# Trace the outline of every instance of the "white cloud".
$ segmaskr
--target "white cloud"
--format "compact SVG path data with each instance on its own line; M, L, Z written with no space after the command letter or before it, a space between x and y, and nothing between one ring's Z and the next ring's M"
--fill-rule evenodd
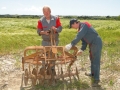
M29 7L20 7L16 9L13 10L17 12L15 13L19 12L17 13L24 14L33 14L38 15L43 14L42 11L42 7L33 6Z
M41 12L42 8L41 7L37 7L33 6L31 7L27 8L29 7L19 9L19 10L23 11L27 11L30 12L28 11L33 12Z
M7 9L7 7L1 7L1 9Z

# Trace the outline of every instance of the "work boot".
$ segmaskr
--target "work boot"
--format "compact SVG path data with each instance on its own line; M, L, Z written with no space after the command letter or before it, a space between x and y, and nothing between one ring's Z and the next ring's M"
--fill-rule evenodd
M93 77L94 75L90 73L85 73L86 76Z
M99 82L101 81L99 80L93 80L92 83L92 87L100 87Z

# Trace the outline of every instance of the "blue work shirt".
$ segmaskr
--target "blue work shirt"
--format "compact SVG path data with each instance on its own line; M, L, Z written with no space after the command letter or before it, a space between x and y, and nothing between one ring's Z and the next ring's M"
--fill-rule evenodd
M82 41L82 45L81 50L85 51L84 50L86 49L88 43L90 46L93 42L96 37L97 39L98 34L92 26L87 22L82 23L80 22L78 34L77 34L75 39L71 42L72 46L74 46L81 40Z

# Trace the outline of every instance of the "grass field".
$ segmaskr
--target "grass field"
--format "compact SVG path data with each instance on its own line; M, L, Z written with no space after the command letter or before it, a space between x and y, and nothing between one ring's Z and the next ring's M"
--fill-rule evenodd
M2 55L18 53L22 52L23 54L23 50L28 46L37 46L41 45L41 37L39 36L38 35L36 31L37 23L38 19L32 19L28 18L24 19L8 18L0 18L0 53L1 57ZM103 42L102 59L101 63L102 63L101 69L102 73L105 73L104 76L103 80L102 78L102 83L103 85L107 83L107 86L114 86L115 83L118 78L120 70L120 21L106 20L85 20L89 22L90 22L99 34L101 37ZM62 32L60 34L60 41L59 45L62 46L63 46L71 42L72 39L74 39L77 32L76 30L69 29L69 20L67 19L61 19L61 21L63 28ZM88 47L83 56L80 57L84 60L81 63L82 68L84 65L85 67L85 63L88 62ZM79 47L81 46L81 42L76 45ZM82 22L86 21L84 20L80 21ZM107 76L108 74L113 74L108 76ZM59 90L58 88L57 90ZM109 88L108 90L110 90Z
M38 19L20 19L4 18L0 18L0 51L0 55L2 55L10 53L14 53L18 52L28 46L35 45L41 45L41 37L38 36L36 31L37 23ZM120 48L120 21L116 21L102 20L86 20L90 22L97 31L101 37L103 42L103 46L104 50L108 50L110 52L115 52L119 50L118 48ZM71 42L71 41L75 36L77 32L76 30L72 30L68 29L69 25L69 20L67 19L61 19L61 21L63 28L62 32L60 34L60 41L59 45L63 45L63 46Z

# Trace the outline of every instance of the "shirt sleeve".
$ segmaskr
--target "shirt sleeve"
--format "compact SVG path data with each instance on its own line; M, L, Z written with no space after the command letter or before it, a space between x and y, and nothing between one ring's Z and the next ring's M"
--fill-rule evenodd
M41 21L39 19L37 27L37 32L39 36L40 34L40 33L43 29L43 27Z
M58 33L62 31L62 26L60 20L60 18L58 16L56 20L56 25L57 31Z
M76 34L76 38L71 42L72 46L75 46L85 35L87 33L88 27L85 23L80 29L77 35Z
M87 43L83 40L82 41L81 51L82 49L84 51L86 49L87 45Z

